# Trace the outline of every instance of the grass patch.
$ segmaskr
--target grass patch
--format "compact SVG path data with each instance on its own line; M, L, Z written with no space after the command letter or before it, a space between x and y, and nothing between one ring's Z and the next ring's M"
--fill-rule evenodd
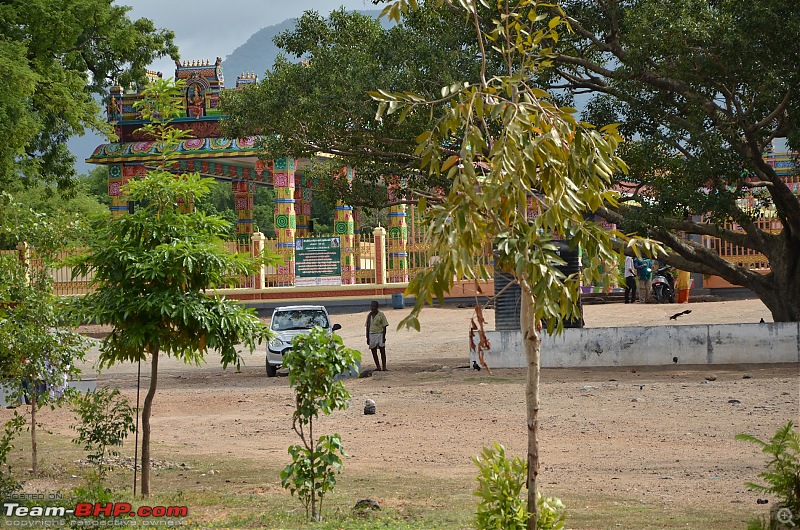
M333 493L326 497L323 507L324 522L314 524L308 523L302 505L279 485L279 473L285 462L264 463L229 456L187 457L170 451L168 447L160 446L155 455L187 466L153 469L151 480L152 498L144 500L132 496L133 470L116 468L111 470L105 484L111 489L110 500L114 502L128 502L135 506L189 506L189 515L183 522L185 526L196 528L265 528L334 530L356 530L378 528L392 530L471 529L477 500L472 494L477 483L472 477L447 477L418 474L349 470L345 459L345 468ZM547 487L542 493L561 498L568 510L567 529L639 528L724 530L745 527L744 521L753 513L746 513L743 505L732 505L726 509L700 509L587 494L557 487ZM75 489L85 485L90 468L74 463L85 455L67 436L43 433L40 437L40 476L33 479L27 471L30 466L30 441L27 434L20 437L11 456L12 469L20 480L28 482L28 490L62 494L61 504L67 506L93 500L75 497ZM382 506L380 511L361 513L353 512L354 503L365 498L377 500Z

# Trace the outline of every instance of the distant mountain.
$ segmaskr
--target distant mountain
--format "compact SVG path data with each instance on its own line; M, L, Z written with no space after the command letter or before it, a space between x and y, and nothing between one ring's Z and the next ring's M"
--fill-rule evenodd
M237 77L244 72L255 72L261 80L266 70L271 69L279 53L279 49L273 42L274 37L283 32L294 28L297 19L292 18L275 25L269 26L261 29L249 37L246 42L238 47L224 59L222 64L226 87L230 88L235 87ZM68 145L71 152L77 157L76 170L80 173L87 173L96 166L84 163L85 158L89 157L96 147L105 141L101 136L91 133L81 137L74 137L69 140ZM380 14L380 10L358 10L361 14L375 18ZM384 18L380 20L384 27L389 27L393 24ZM191 54L191 50L185 50L186 54Z
M280 52L272 40L278 35L283 32L294 28L297 19L286 19L279 24L263 28L255 33L245 42L224 59L222 65L227 88L235 86L236 78L244 72L253 72L263 79L265 72L273 67L275 60ZM360 14L374 18L378 18L381 10L358 10ZM385 18L380 21L385 28L393 25Z
M222 64L226 87L235 87L236 77L245 72L253 72L258 75L259 79L264 77L265 71L272 68L275 60L279 54L279 49L273 42L274 38L281 33L294 28L297 20L294 18L286 20L279 24L263 28L251 35L247 41L238 47L224 59Z

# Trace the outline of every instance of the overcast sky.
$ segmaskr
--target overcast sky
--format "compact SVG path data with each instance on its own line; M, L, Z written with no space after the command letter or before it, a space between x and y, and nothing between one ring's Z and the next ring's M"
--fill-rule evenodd
M145 17L152 20L158 28L170 29L174 31L182 60L213 60L218 56L224 58L261 28L277 24L288 18L300 17L305 10L315 10L325 15L341 6L350 9L381 9L368 0L227 0L124 0L117 0L116 4L132 6L129 16L134 19ZM163 59L152 65L152 69L161 71L168 77L174 76L174 63L168 59Z

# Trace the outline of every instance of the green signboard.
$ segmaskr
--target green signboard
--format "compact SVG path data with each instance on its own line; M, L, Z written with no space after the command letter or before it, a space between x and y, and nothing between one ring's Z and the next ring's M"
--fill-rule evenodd
M322 237L318 238L296 238L295 243L295 286L312 286L316 285L329 286L341 285L341 253L339 237Z

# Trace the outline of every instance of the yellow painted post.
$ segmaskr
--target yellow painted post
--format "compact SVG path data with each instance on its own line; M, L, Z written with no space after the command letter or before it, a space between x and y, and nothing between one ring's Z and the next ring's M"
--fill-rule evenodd
M294 191L295 185L295 162L293 158L285 157L274 160L273 181L275 193L275 205L274 224L277 240L277 249L284 259L284 264L278 267L279 282L287 284L294 282L294 257L296 222Z
M252 257L260 257L263 252L266 238L262 232L256 232L252 234ZM265 267L262 263L258 268L258 272L255 276L254 287L256 289L265 289Z
M386 232L385 228L379 226L373 229L373 234L375 238L375 269L376 285L382 285L386 283L386 262L385 258L386 254Z

